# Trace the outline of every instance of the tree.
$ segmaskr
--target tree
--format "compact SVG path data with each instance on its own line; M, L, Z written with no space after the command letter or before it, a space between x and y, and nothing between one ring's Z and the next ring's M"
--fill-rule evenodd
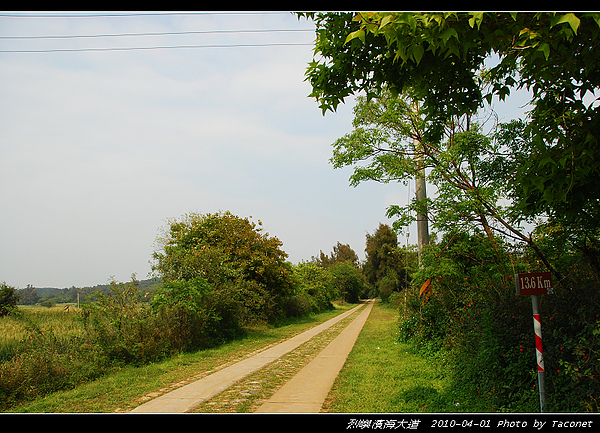
M30 284L28 284L26 288L18 290L19 298L19 302L24 305L33 305L38 302L40 298L37 293L37 289Z
M385 86L398 95L409 89L417 100L423 101L422 109L428 124L423 136L427 142L438 142L442 136L444 126L454 117L473 114L495 96L503 101L512 90L526 88L532 92L532 110L527 126L532 139L531 152L514 173L514 181L521 186L521 195L513 198L521 212L532 217L546 215L561 221L566 226L595 228L600 218L600 163L596 150L600 131L600 113L598 105L583 100L600 88L599 54L600 30L600 13L477 13L329 13L305 14L316 23L315 59L308 65L307 76L313 88L311 95L317 99L323 111L334 110L346 97L364 91L369 96L379 93ZM485 64L493 55L498 56L498 63L487 71Z
M0 286L0 317L7 315L12 310L16 308L19 298L14 287L8 286L4 281Z
M423 134L426 122L421 116L417 105L405 95L395 96L384 89L381 94L370 98L358 97L354 110L353 131L335 142L332 162L336 168L349 165L354 167L350 184L355 185L362 181L373 180L380 182L405 181L424 173L428 183L437 188L436 197L427 199L416 197L407 206L389 205L386 216L398 219L393 223L396 230L408 225L421 215L426 215L431 219L433 227L445 233L451 233L459 229L469 231L479 227L493 244L498 234L529 244L539 255L560 280L560 273L547 260L532 238L520 225L524 219L512 200L519 195L519 184L512 182L513 173L526 157L532 142L521 121L501 124L489 135L482 135L480 126L469 116L452 120L446 125L443 140L436 142L424 141ZM420 245L419 259L422 255L422 245Z
M294 296L297 303L303 300L308 305L307 312L317 312L326 310L332 308L331 302L339 298L340 292L335 287L332 275L328 268L323 267L313 262L304 262L293 266L293 277L295 284L295 291Z
M397 246L397 236L387 224L380 223L374 234L366 234L365 262L364 273L369 283L375 285L385 274L388 268L394 266L394 260L393 253Z
M406 279L406 270L402 265L402 258L398 249L397 235L388 224L380 223L373 235L366 233L365 263L363 267L363 273L367 281L372 287L376 288L384 301L387 299L392 292L403 290Z
M349 261L338 261L329 268L333 279L333 283L344 302L356 303L359 302L361 294L363 293L364 287L362 275L359 269Z
M415 220L411 213L427 218L428 207L433 206L432 210L439 214L444 208L453 208L452 212L456 215L459 202L463 206L462 217L471 220L476 219L482 225L489 237L494 239L481 204L466 205L465 190L474 191L477 185L484 184L483 180L474 177L483 178L482 169L484 165L482 153L488 152L490 157L496 155L496 149L491 146L487 138L476 132L477 125L467 117L463 122L454 121L446 126L445 133L446 141L437 143L425 142L423 138L425 122L420 112L418 103L403 94L395 96L385 89L380 94L369 98L358 96L354 110L353 131L334 142L334 155L331 160L336 168L349 165L355 168L350 180L353 186L367 179L385 183L394 181L405 182L412 178L421 177L444 191L445 195L433 200L417 196L403 213L398 206L391 206L388 210L388 216L402 214L402 220L395 224L396 228L406 225ZM440 219L447 224L461 224L465 222L456 217ZM419 247L420 252L429 242L423 242ZM488 169L484 176L491 178ZM431 170L428 176L425 171L426 167ZM506 185L505 178L500 185ZM465 209L471 209L466 216ZM471 129L467 135L466 127ZM477 191L481 197L483 191Z
M291 294L292 286L290 265L286 261L287 255L281 248L282 244L280 240L262 232L262 223L258 221L258 226L247 218L242 218L227 212L214 214L188 214L180 221L175 220L171 221L164 235L157 242L164 248L154 253L155 263L154 270L160 273L165 283L180 280L189 281L198 277L205 279L216 291L229 293L231 301L240 303L246 312L246 318L261 317L271 320L276 320L280 301Z
M425 122L419 108L419 102L411 98L410 93L395 96L385 88L377 95L370 98L358 96L354 110L353 131L333 143L334 154L330 161L337 168L349 165L354 166L354 172L350 179L352 187L367 179L385 183L396 181L405 182L411 178L415 178L416 192L415 202L418 236L418 248L420 257L424 247L429 244L429 221L427 213L426 175L425 170L431 161L425 161L423 134Z
M329 256L320 251L320 255L318 258L314 258L315 262L320 266L325 267L329 267L337 263L342 262L350 262L353 266L358 267L359 265L359 259L356 253L349 244L342 244L338 241L336 245L333 248L331 255Z

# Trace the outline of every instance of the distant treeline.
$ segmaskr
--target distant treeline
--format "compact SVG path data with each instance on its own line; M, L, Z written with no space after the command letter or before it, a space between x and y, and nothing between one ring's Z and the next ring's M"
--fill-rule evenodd
M101 284L90 287L85 287L81 288L73 286L69 288L62 288L44 287L40 288L29 285L23 289L17 289L16 292L19 298L18 305L32 305L48 303L77 303L79 293L79 301L81 302L94 300L97 294L109 295L111 291L111 284ZM161 278L153 278L151 279L137 281L140 293L148 295L143 298L149 300L153 292L161 283Z

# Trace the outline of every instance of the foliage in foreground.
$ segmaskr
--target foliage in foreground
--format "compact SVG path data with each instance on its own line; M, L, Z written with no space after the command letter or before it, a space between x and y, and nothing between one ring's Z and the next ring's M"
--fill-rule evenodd
M432 246L424 257L425 268L414 275L416 284L400 319L400 340L413 343L420 352L440 362L453 372L453 390L466 396L478 395L486 401L490 411L525 412L539 412L539 400L531 303L530 296L515 296L514 273L539 270L536 259L523 252L511 251L508 246L493 246L489 240L480 234L455 233L444 239L441 245ZM542 296L541 307L543 343L546 374L547 411L566 412L598 412L600 393L600 297L597 290L597 278L580 253L560 251L551 248L551 236L545 236L546 253L568 273L568 281L555 282L555 294ZM429 300L419 296L418 286L431 277L433 291Z

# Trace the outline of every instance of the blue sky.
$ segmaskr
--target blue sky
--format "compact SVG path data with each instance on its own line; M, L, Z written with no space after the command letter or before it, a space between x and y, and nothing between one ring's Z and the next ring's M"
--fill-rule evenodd
M354 189L347 184L351 169L334 170L328 162L333 141L351 131L352 99L324 117L316 102L308 96L311 86L303 80L307 65L312 58L314 32L280 32L67 39L0 39L0 50L33 50L227 44L304 43L308 45L284 46L21 53L0 53L0 280L14 286L58 287L85 286L106 283L111 277L126 282L134 272L139 280L147 277L157 235L168 219L177 218L189 212L210 213L228 210L237 215L262 221L265 231L279 238L292 263L308 260L322 250L329 254L337 241L350 245L363 259L366 233L373 233L380 222L389 223L384 214L389 204L405 204L412 192L401 184L365 183ZM313 29L313 23L285 12L262 14L168 14L156 16L40 18L0 17L0 36L96 35L100 34L226 30ZM417 243L413 228L410 243Z

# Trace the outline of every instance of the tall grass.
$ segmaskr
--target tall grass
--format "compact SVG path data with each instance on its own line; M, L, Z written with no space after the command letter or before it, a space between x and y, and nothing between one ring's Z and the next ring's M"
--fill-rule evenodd
M147 359L146 354L154 350L143 337L156 334L155 323L147 324L143 317L148 308L140 303L137 283L123 284L113 282L111 296L102 296L92 304L84 305L81 310L61 307L51 308L21 308L2 320L2 359L0 363L0 410L5 410L16 404L35 399L53 392L71 389L82 383L95 379L129 362ZM128 358L133 353L133 359Z
M0 352L3 356L0 360L0 410L5 410L14 404L62 389L68 389L103 374L108 363L99 361L98 349L86 336L80 314L70 308L66 310L60 307L47 308L41 307L25 307L10 315L0 319Z
M25 338L26 332L22 321L12 315L8 315L6 316L0 317L0 363L10 360L15 354L20 344L21 340Z
M0 363L8 361L15 356L26 340L30 339L30 333L51 333L58 339L62 341L66 341L72 338L83 334L83 327L81 322L78 317L78 311L70 305L61 305L50 308L35 306L19 306L17 312L0 318Z

